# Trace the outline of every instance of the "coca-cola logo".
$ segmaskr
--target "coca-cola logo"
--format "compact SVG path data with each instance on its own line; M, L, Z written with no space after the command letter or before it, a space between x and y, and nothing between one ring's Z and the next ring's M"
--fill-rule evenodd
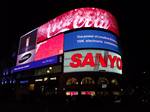
M73 29L88 27L102 28L105 29L109 30L119 35L118 30L118 26L116 21L112 14L104 10L96 8L78 8L80 9L76 9L63 14L60 16L59 16L45 24L40 27L39 26L38 33L38 37L37 42L41 41L47 38L49 38L59 33L67 31Z

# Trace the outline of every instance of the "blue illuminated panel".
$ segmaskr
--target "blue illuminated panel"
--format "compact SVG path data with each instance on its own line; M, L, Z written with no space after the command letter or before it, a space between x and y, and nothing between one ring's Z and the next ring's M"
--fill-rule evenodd
M64 51L72 50L76 49L89 48L98 48L110 50L117 52L120 52L118 45L117 38L116 36L109 32L98 30L80 30L78 31L70 32L65 34L64 39Z
M20 84L24 84L30 82L27 80L22 80L24 81L20 81Z
M58 56L55 56L51 57L37 61L30 63L22 65L16 66L13 68L12 69L11 73L12 71L12 73L21 71L30 69L44 66L51 64L56 64L58 61Z

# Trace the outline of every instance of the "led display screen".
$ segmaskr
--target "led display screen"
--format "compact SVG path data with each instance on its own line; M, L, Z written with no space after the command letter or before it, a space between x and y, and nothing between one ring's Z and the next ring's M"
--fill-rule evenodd
M111 31L116 34L119 35L118 26L115 18L112 14L105 10L97 8L79 8L67 12L55 18L44 24L38 28L37 38L37 42L40 42L46 39L56 35L63 32L74 29L89 27L100 28L105 29Z
M20 40L19 45L18 55L22 54L28 51L30 51L36 48L36 41L37 33L37 29L32 30L31 32L29 32L26 34L22 36L21 36Z
M63 47L64 41L63 43L64 39L64 34L60 34L56 36L42 42L37 44L35 56L34 60L36 61L42 59L50 57L56 55L63 54Z
M17 56L17 65L21 65L24 64L31 62L34 60L35 53L35 49L34 49L30 51L28 51Z
M121 56L119 54L112 52L104 50L76 50L78 51L74 51L66 52L64 54L64 73L74 72L78 72L95 71L102 71L111 72L115 73L122 74L122 63Z
M70 72L87 71L96 71L103 70L116 73L122 74L122 65L120 53L120 50L118 46L117 38L119 35L118 26L115 18L112 14L105 10L96 8L79 8L67 12L51 20L39 27L24 35L20 38L20 42L19 47L17 59L17 66L13 68L13 72L16 72L29 69L56 63L59 62L57 55L64 54L64 73ZM68 30L72 30L76 28L76 32L75 30L71 32ZM90 50L79 50L80 49L92 49ZM70 51L72 50L77 50L79 51ZM96 49L98 50L91 50ZM62 63L62 58L61 61Z
M19 65L27 63L32 62L34 59L36 44L37 30L37 29L34 30L24 35L20 38L19 50L18 51L17 61L16 65Z
M64 40L64 51L76 49L85 48L98 48L110 50L117 52L120 52L117 41L117 37L111 33L109 32L98 30L87 30L83 29L85 30L74 31L74 32L65 33Z

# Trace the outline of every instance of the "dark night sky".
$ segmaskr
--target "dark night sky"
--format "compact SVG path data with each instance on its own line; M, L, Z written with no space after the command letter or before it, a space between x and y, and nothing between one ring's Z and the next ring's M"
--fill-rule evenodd
M94 6L110 10L116 17L118 21L120 29L121 37L120 35L123 52L123 58L128 71L134 71L138 70L141 71L145 69L148 69L149 65L149 57L150 59L149 50L149 32L150 21L149 12L150 8L148 5L148 1L144 0L140 1L134 0L136 2L134 2L130 0L9 0L6 5L5 9L5 13L6 17L3 24L4 24L5 34L3 40L3 41L0 47L2 52L0 56L1 56L1 62L5 62L7 66L8 61L9 62L13 62L11 56L13 53L13 51L17 51L17 49L19 42L19 37L24 34L33 29L45 23L49 20L61 14L66 11L69 11L70 9L87 6Z

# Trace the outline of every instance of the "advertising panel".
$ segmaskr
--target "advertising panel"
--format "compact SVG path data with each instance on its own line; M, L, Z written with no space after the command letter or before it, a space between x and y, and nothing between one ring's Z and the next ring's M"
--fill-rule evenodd
M104 50L79 50L77 51L65 52L64 55L64 73L72 72L76 72L97 71L102 71L111 72L115 73L122 74L122 63L121 56L116 53Z
M15 65L19 65L27 63L32 62L34 58L36 45L37 30L37 29L34 30L24 35L20 38L20 42L19 46L17 60L17 64Z
M60 34L56 36L42 42L37 44L35 56L34 60L36 61L42 59L50 57L56 55L63 54L63 50L64 38L64 34Z
M80 30L72 32L66 33L65 32L64 41L64 51L76 49L85 48L98 48L110 50L117 52L120 52L117 41L117 37L111 33L109 32L98 30L87 30L83 29L85 30Z
M28 51L17 56L17 65L25 64L33 61L34 59L35 53L35 49L34 49L30 51Z
M37 42L40 42L48 38L52 38L51 37L63 32L74 29L90 27L96 28L100 28L108 30L118 35L119 35L118 26L115 18L112 14L105 10L97 8L79 8L67 12L57 17L43 25L38 28L37 38Z
M30 51L36 48L36 43L37 33L37 29L32 30L31 32L29 32L26 34L22 36L21 36L20 40L19 45L18 55L22 54L28 51Z
M52 57L51 57L37 61L25 64L16 66L13 68L12 67L11 73L17 72L25 70L28 70L34 68L45 66L50 64L54 64L58 63L58 59L59 61L58 56L54 56Z

